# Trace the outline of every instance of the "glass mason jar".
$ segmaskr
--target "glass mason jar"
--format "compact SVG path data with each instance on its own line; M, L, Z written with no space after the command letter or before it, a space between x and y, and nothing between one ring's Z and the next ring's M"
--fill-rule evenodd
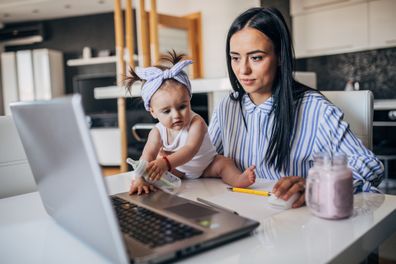
M353 186L352 171L347 165L347 156L342 153L336 153L332 155L325 153L319 153L314 156L314 166L309 170L307 179L306 202L312 213L317 216L328 219L339 219L349 217L353 211Z

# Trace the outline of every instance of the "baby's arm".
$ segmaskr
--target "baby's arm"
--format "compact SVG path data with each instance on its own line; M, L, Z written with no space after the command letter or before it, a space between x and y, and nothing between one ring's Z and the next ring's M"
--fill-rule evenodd
M202 117L197 115L193 119L190 125L189 132L186 145L185 145L175 152L170 155L166 156L172 168L174 168L184 164L191 160L197 153L200 148L205 135L207 131L207 127L205 122ZM147 168L149 175L150 180L158 180L165 171L169 169L168 165L166 160L162 158L158 158L154 161L149 163Z
M160 150L162 146L162 143L158 129L154 127L150 132L141 157L139 158L142 160L151 161L155 159ZM141 177L137 177L134 181L132 181L130 188L129 194L137 193L139 196L142 192L146 193L150 193L149 192L154 190L154 187L146 182L142 179L141 175L137 175Z
M157 156L162 146L162 142L159 131L155 126L150 132L146 143L142 153L141 160L145 160L149 162L156 159Z

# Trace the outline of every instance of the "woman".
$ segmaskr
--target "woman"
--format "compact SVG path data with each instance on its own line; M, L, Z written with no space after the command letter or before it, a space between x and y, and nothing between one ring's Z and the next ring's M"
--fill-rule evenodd
M234 91L229 98L224 98L214 112L209 128L211 138L219 153L234 160L242 171L252 164L256 164L256 177L278 181L272 191L276 196L286 200L295 193L300 193L299 197L293 204L294 208L302 206L304 202L305 178L312 163L313 153L322 151L343 152L349 156L349 166L353 169L354 192L365 191L378 192L377 188L383 176L383 165L361 142L350 130L348 124L342 120L343 113L318 92L295 81L293 77L293 51L291 38L284 20L279 11L273 8L251 8L236 18L229 29L226 46L228 73Z

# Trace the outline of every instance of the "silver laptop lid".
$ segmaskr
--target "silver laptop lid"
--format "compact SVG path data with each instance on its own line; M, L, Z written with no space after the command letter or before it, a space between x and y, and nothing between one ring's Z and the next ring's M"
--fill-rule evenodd
M49 214L61 225L100 252L114 263L129 263L121 234L111 205L89 133L81 103L81 98L78 94L68 97L46 101L20 102L11 104L11 111L42 199L44 206Z

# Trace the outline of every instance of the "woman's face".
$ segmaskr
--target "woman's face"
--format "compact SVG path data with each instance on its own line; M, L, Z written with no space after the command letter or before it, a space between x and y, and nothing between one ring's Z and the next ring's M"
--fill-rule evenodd
M270 97L272 93L272 87L276 72L278 63L273 44L271 40L266 35L259 31L250 27L246 27L233 35L230 40L230 49L231 65L234 73L246 92L248 93L253 102L257 105L262 103Z

